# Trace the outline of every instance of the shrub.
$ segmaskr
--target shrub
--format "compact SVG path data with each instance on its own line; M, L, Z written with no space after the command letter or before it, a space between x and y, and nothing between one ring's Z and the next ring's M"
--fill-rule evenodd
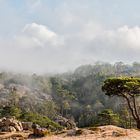
M24 121L29 121L39 125L42 127L49 129L52 131L62 130L64 128L61 126L57 123L56 123L48 118L47 116L43 116L36 113L28 112L24 112L21 116L21 118L20 119Z
M15 106L7 106L3 107L0 111L1 115L1 117L5 117L14 116L17 118L19 118L20 117L22 112L21 109Z

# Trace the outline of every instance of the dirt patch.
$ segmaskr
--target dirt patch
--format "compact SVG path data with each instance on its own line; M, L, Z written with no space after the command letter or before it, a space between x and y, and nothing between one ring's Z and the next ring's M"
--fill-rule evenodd
M28 136L32 133L30 132L8 133L1 133L0 136L0 140L7 139L11 140L13 139L18 140L22 140L26 139L31 140L35 139L40 140L140 140L140 131L133 129L124 129L119 127L113 126L109 125L111 126L103 126L95 128L80 129L80 132L81 132L82 129L82 133L79 133L79 135L75 136L69 136L67 135L67 131L62 132L64 133L59 133L58 135L54 135L46 137L40 138L28 138Z
M28 139L28 135L32 132L3 132L5 133L0 133L0 140L23 140Z
M91 129L93 128L87 129L82 129L83 133L81 135L75 136L67 136L66 134L62 134L57 136L53 136L44 138L41 139L44 140L140 140L140 131L133 129L125 129L118 127L110 125L108 126L103 126L95 128Z

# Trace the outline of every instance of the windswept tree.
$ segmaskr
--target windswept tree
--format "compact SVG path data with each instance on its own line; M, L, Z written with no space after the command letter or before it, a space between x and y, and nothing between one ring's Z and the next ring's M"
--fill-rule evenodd
M131 112L133 117L137 124L137 128L139 128L140 130L140 115L138 111L138 107L137 100L138 96L140 96L140 78L128 77L119 77L115 78L110 78L104 81L104 85L102 86L102 90L104 91L106 95L111 96L116 96L121 97L125 99Z

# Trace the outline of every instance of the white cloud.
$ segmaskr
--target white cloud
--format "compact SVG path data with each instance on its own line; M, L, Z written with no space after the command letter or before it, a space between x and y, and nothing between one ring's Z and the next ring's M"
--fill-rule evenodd
M140 28L139 26L129 27L127 25L120 27L116 29L108 30L97 24L92 23L88 23L83 30L79 33L81 35L78 37L83 38L81 39L86 41L84 42L92 42L93 44L93 49L94 47L94 43L99 43L98 46L100 46L100 42L104 43L104 47L110 46L109 47L114 49L115 48L119 50L119 48L122 49L129 49L134 51L135 50L140 50Z
M68 37L67 45L71 47L71 53L73 50L74 54L73 52L74 55L76 50L78 58L75 57L75 60L84 60L88 63L94 62L99 60L102 61L107 61L111 62L120 61L128 62L139 61L140 57L139 50L140 52L140 27L138 26L130 27L126 25L115 29L107 29L99 24L93 21L90 21L83 25L83 27L79 32L69 36Z
M15 36L15 41L19 47L24 48L28 48L45 47L59 47L63 45L63 37L61 37L54 32L50 30L44 25L40 25L35 23L33 23L25 25L24 30L23 28L22 32Z
M124 26L120 28L114 33L115 35L114 34L115 38L113 39L119 40L117 41L121 42L127 46L124 47L129 47L133 49L140 49L140 27L137 26L130 28L128 26Z
M135 26L135 24L139 25L138 18L131 18L137 14L140 12L134 10L130 12L130 8L126 9L128 10L122 14L124 7L120 8L122 5L122 0L118 5L119 9L113 7L117 5L110 4L102 3L95 1L91 2L91 0L70 0L54 1L56 2L45 0L25 0L22 4L15 2L5 1L3 0L0 6L0 15L1 19L0 34L0 67L4 67L8 69L13 70L36 72L50 72L55 71L59 72L75 68L81 64L90 63L100 60L112 62L117 61L131 62L140 60L140 26Z
M139 51L140 49L140 40L139 42L140 34L140 27L137 26L133 27L123 26L116 29L109 30L105 28L99 24L91 21L86 23L82 23L78 31L68 33L63 35L61 35L52 30L50 30L47 26L35 23L27 24L24 27L18 34L16 34L14 39L5 40L1 39L0 44L1 51L0 52L0 60L1 66L7 69L14 70L32 72L60 72L72 69L82 64L92 63L99 60L102 61L102 60L111 62L116 61L126 61L124 62L136 61L140 59Z

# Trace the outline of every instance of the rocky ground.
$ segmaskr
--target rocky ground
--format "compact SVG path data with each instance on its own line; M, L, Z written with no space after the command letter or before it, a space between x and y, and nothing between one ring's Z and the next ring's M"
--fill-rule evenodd
M82 134L78 136L67 136L67 134L60 135L58 136L54 136L42 139L43 140L140 140L140 131L133 129L128 129L128 130L114 126L103 126L99 127L93 130L83 129L83 134Z
M40 140L140 140L140 132L139 130L131 129L125 129L109 125L111 126L103 126L95 128L85 129L78 129L78 132L76 135L75 133L77 130L71 130L62 132L61 134L48 136L42 138L28 137L31 133L30 131L18 132L14 132L0 133L0 139L18 140L22 140L26 139L31 140L35 139Z

